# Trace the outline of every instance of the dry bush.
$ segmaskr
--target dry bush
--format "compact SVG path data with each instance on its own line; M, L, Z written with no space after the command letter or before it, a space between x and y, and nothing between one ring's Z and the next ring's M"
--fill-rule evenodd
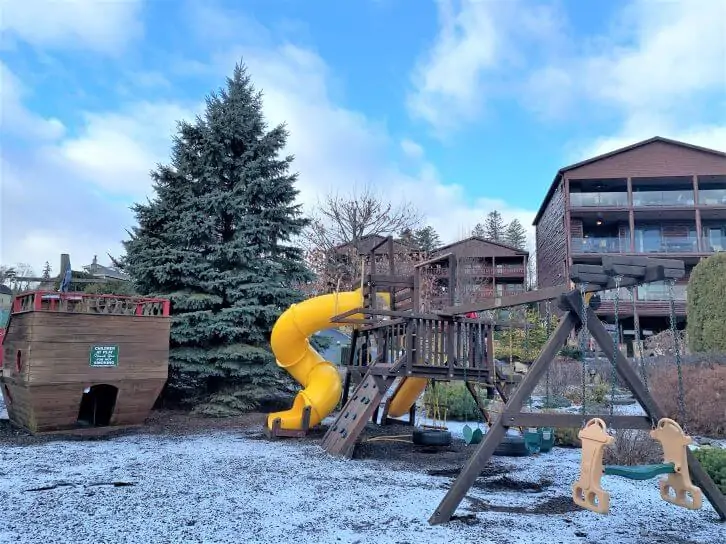
M692 434L714 437L726 437L726 366L719 364L702 363L682 366L683 374L685 410L685 422L678 421ZM678 420L678 385L677 370L673 364L666 363L652 368L649 386L652 393L669 417Z
M603 460L605 464L626 465L650 464L661 463L663 458L663 451L659 442L651 438L648 431L625 429L617 431L614 444L605 448L604 453Z
M570 398L573 393L581 392L582 368L581 362L573 359L562 357L556 357L550 365L549 373L550 395L555 396ZM544 377L540 383L542 388L545 380Z

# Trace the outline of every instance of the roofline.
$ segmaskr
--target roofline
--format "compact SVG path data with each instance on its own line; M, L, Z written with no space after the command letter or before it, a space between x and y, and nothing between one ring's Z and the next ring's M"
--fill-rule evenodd
M507 244L490 240L480 236L471 236L464 239L441 246L433 251L438 252L470 240L476 240L491 244L507 249L514 251L518 253L523 256L529 256L529 252L526 250L522 250Z
M698 151L715 155L726 158L726 152L721 151L659 136L654 137L599 155L559 169L554 178L536 215L532 224L536 226L540 219L556 188L558 183L566 172L586 165L595 162L656 142L665 143Z

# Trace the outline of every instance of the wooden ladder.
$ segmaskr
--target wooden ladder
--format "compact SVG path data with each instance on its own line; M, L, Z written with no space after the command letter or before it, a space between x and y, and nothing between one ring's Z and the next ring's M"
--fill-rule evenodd
M330 454L351 458L354 450L355 444L366 424L380 404L384 396L396 379L396 374L381 375L373 374L369 370L358 385L323 438L322 447ZM379 370L384 367L393 370L392 365L378 364L371 366Z

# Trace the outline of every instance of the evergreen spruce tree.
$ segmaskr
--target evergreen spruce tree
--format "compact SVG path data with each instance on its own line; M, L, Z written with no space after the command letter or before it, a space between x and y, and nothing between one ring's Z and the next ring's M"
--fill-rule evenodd
M41 276L44 280L47 280L51 278L51 267L48 261L46 261L43 267L43 268Z
M485 238L492 241L499 242L503 242L504 232L506 227L501 215L498 211L494 210L487 214L484 226L485 234Z
M412 249L420 249L418 246L418 241L413 231L409 228L402 230L397 239L400 244Z
M477 223L472 231L471 235L473 236L485 238L487 234L486 235L486 230L484 225L481 223Z
M280 157L288 137L284 124L268 130L262 112L262 95L255 90L245 67L238 64L223 90L208 95L205 113L192 124L180 121L173 144L170 165L159 165L152 174L156 195L153 200L133 207L138 223L125 243L126 254L122 263L140 293L168 297L172 304L172 321L168 397L175 401L199 403L202 413L220 415L253 409L278 400L288 378L275 369L274 358L269 349L269 336L274 323L284 309L302 298L295 286L312 279L301 250L289 241L300 234L309 220L302 218L295 185L297 175L289 172L293 157Z
M414 234L417 249L427 252L431 252L441 245L441 241L439 235L434 228L430 226L426 226L426 227L416 230Z
M504 233L504 243L521 250L525 249L527 238L525 229L519 220L515 218L508 225Z

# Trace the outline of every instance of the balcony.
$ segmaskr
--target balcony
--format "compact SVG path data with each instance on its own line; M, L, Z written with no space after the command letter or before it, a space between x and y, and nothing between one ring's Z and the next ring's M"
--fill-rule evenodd
M619 208L628 206L628 192L570 192L570 203L571 207L617 207Z
M693 190L658 190L654 191L633 191L633 207L666 207L693 206L695 202Z
M524 277L526 273L525 267L518 265L504 265L495 267L487 266L460 266L458 269L459 274L469 277ZM443 267L429 270L431 275L442 277L448 276L448 268Z
M496 277L524 277L526 272L524 266L509 266L505 265L495 267L494 272Z
M658 254L679 254L698 253L699 251L697 238L694 235L690 236L664 236L656 231L652 235L650 231L644 232L636 230L635 234L636 238L635 253Z
M699 206L726 206L726 189L699 189Z
M669 286L662 282L656 282L640 286L635 289L635 309L640 316L660 316L669 315L670 309ZM681 316L686 314L687 298L687 284L677 284L673 288L675 314ZM619 291L618 312L621 317L634 315L633 301L629 290L622 287ZM616 289L600 292L602 302L597 312L600 315L614 315L615 307Z
M629 240L617 237L606 237L587 236L583 237L573 237L571 241L572 253L625 253L629 251L630 245Z

